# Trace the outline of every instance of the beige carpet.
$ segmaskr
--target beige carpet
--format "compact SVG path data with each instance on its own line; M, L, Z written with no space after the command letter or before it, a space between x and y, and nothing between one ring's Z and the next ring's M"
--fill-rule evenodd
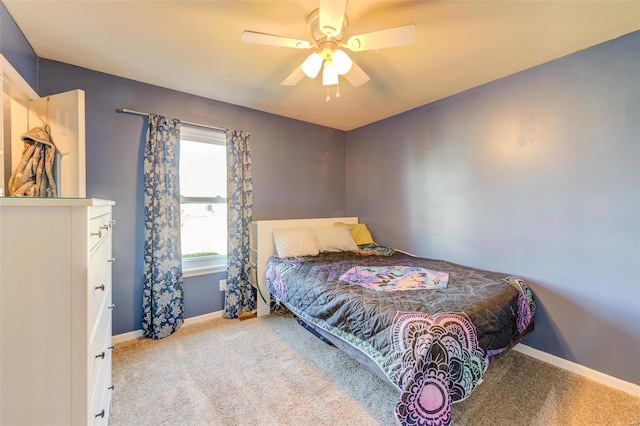
M172 336L158 341L139 340L117 344L113 356L113 394L110 425L138 425L396 425L393 411L397 396L396 390L335 348L325 344L304 329L290 316L271 316L240 321L219 319L184 327ZM640 399L570 373L512 350L490 366L482 383L467 400L453 406L453 425L506 425L607 425L640 426Z

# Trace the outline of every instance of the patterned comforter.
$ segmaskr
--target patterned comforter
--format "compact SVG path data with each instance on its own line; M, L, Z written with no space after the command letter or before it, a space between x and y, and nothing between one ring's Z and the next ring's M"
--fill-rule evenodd
M510 348L532 330L535 305L531 291L521 279L503 274L470 268L442 261L419 258L397 252L387 255L375 255L353 252L338 252L298 258L269 258L266 270L266 280L272 295L302 319L338 337L369 357L400 390L400 397L395 410L398 421L402 424L449 425L451 418L451 404L468 398L488 366L490 358ZM368 268L407 266L449 273L448 287L397 291L377 291L338 279L355 266Z

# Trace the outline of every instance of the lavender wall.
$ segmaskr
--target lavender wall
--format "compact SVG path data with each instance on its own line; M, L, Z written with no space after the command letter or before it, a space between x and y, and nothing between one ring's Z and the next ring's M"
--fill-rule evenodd
M269 219L338 216L345 213L345 133L335 130L141 83L49 60L40 59L40 96L81 88L86 94L87 196L115 200L114 218L118 221L114 233L114 302L117 306L113 320L113 333L117 334L139 329L142 313L142 255L144 236L142 182L142 158L146 120L139 116L115 112L122 106L139 111L158 113L188 121L226 128L250 131L254 189L254 219ZM187 317L222 309L223 295L218 289L218 281L224 273L185 279L185 313Z
M4 4L0 2L0 52L4 56L37 93L38 90L38 58L30 44L11 16L8 12Z
M441 258L469 266L519 275L529 282L538 299L536 331L525 340L525 344L622 379L640 385L640 195L640 31L557 60L351 132L347 133L347 214L356 215L370 225L376 241L431 258Z
M8 12L4 4L0 1L0 53L4 56L29 84L35 90L37 90L38 77L38 58L35 52ZM5 184L2 188L6 188L6 184L11 174L11 155L0 155L0 161L2 161L0 179L3 179ZM4 149L4 143L0 141L0 150Z

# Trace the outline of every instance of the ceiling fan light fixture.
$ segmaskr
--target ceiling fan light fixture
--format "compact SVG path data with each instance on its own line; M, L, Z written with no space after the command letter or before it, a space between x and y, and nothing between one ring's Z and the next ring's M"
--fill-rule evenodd
M338 84L338 75L332 62L330 61L325 61L322 78L323 82L322 81L323 86L336 85Z
M323 59L319 53L314 52L304 61L301 67L305 75L312 79L317 76L322 66Z
M352 65L352 61L348 55L344 51L340 50L335 50L332 55L332 63L334 67L337 74L342 75L346 74L351 69Z

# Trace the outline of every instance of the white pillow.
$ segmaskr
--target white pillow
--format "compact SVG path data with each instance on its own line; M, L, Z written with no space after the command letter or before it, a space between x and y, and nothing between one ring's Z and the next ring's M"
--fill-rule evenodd
M335 227L331 226L329 227L321 227L313 228L316 235L320 252L330 252L353 251L358 249L348 228L340 226Z
M297 228L274 228L272 231L277 253L279 257L315 256L319 254L319 250L316 239L316 235L311 227L299 227Z

